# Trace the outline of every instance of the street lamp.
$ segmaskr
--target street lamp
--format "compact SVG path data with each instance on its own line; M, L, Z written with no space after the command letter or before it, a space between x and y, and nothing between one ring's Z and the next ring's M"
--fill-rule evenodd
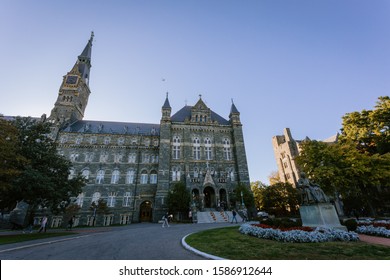
M245 207L243 199L243 193L241 190L241 205L242 209Z

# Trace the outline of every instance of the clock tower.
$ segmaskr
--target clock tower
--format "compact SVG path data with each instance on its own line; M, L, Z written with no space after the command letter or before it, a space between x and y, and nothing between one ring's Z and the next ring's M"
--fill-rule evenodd
M74 66L63 78L63 80L59 90L58 97L52 110L48 120L60 126L70 124L78 120L82 120L84 116L84 112L87 105L90 92L89 84L91 63L91 59L92 43L94 35L91 31L91 36L86 46L83 51L79 56Z

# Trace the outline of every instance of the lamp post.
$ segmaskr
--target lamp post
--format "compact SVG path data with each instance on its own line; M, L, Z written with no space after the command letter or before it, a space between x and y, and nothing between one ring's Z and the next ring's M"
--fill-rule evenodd
M241 190L241 208L244 209L245 207L243 199L243 193Z

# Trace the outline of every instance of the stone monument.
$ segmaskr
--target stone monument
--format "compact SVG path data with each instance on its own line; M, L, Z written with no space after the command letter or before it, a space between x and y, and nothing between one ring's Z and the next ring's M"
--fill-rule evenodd
M328 198L320 187L319 185L315 184L309 180L302 171L301 177L298 181L298 188L301 194L301 204L299 209L303 227L304 226L313 227L321 227L338 229L347 231L346 227L341 225L336 211L334 205L330 203Z

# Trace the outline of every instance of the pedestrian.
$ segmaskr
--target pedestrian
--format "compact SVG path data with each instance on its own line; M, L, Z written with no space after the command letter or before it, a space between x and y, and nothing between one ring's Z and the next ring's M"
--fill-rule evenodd
M237 213L233 208L232 213L232 217L233 215L231 223L233 223L234 220L237 224L237 218L236 217Z
M192 223L192 212L193 211L189 210L189 215L188 213L189 219Z
M46 232L47 216L46 215L42 218L41 225L41 226L39 230L39 234L42 230L45 232Z
M68 223L68 227L67 230L72 230L73 224L74 224L74 220L75 216L73 216L69 219Z
M163 222L162 227L166 227L165 226L169 227L168 219L169 217L168 211L162 218Z

